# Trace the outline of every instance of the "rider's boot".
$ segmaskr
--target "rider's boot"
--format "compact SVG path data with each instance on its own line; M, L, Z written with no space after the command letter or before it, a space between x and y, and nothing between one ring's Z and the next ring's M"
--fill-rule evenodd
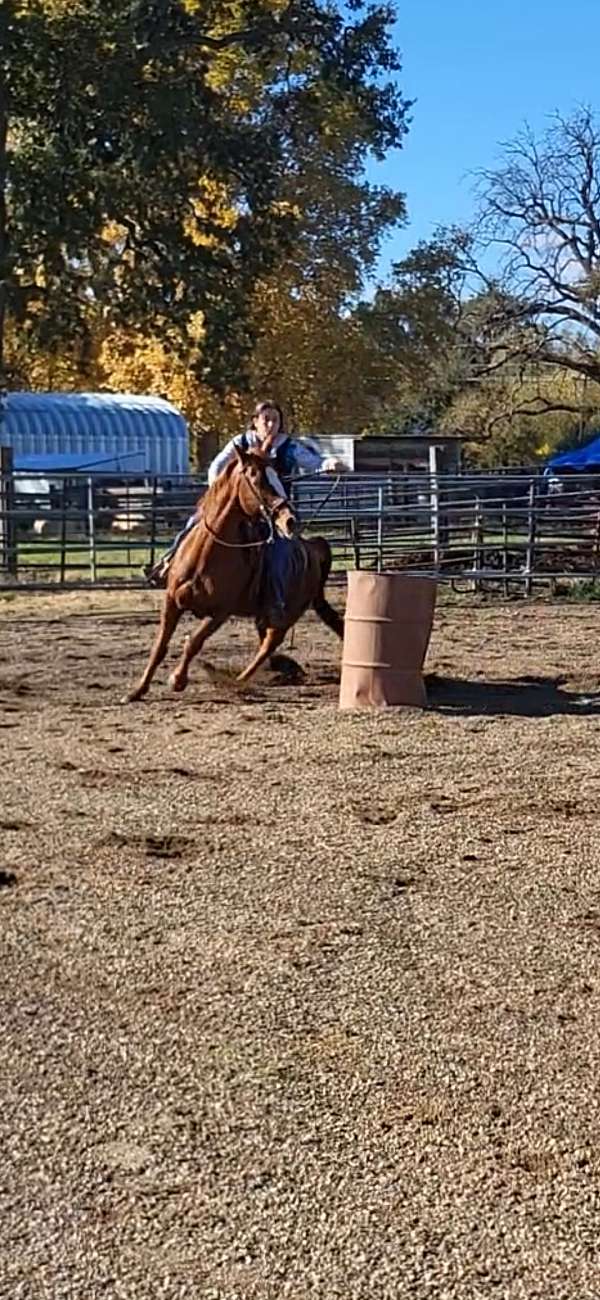
M162 588L166 587L168 571L171 558L170 556L164 556L154 565L148 564L143 567L142 572L149 586L155 588Z

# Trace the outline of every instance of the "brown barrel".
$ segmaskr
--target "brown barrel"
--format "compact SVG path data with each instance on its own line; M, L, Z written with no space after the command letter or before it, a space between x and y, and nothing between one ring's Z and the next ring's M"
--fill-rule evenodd
M340 709L364 709L403 705L424 707L427 703L422 671L431 633L436 597L437 584L435 579L412 577L399 573L373 573L365 571L353 571L348 574L348 586L339 705Z

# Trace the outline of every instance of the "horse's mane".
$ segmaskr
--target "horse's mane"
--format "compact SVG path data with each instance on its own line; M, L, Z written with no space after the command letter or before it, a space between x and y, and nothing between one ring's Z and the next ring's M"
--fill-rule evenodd
M220 473L201 498L203 506L213 507L216 514L219 509L231 496L231 481L233 474L239 464L237 458L233 458ZM260 462L265 460L258 451L248 452L247 456Z
M207 489L201 499L203 506L214 507L216 513L220 507L231 495L231 480L234 469L238 466L238 461L234 457L218 475L214 481Z

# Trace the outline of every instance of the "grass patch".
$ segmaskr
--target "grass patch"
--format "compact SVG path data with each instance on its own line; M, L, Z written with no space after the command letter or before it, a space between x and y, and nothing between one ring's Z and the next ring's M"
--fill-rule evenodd
M583 603L591 603L600 602L600 578L557 583L555 589L555 598Z

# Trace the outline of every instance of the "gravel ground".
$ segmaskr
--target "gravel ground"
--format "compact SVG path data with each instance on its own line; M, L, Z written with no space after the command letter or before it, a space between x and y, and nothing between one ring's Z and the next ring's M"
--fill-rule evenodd
M530 605L439 610L431 648L431 710L370 716L336 712L339 648L311 619L297 633L294 655L309 669L304 685L284 685L266 675L242 695L198 670L185 697L168 696L164 672L147 702L123 709L117 702L141 665L151 636L156 598L137 595L1 600L0 721L5 757L0 815L0 902L3 992L0 1031L0 1295L13 1300L186 1297L225 1300L395 1300L399 1297L576 1300L600 1296L600 1033L600 842L597 809L600 786L600 609ZM244 662L253 643L249 626L221 631L209 652L214 663Z

